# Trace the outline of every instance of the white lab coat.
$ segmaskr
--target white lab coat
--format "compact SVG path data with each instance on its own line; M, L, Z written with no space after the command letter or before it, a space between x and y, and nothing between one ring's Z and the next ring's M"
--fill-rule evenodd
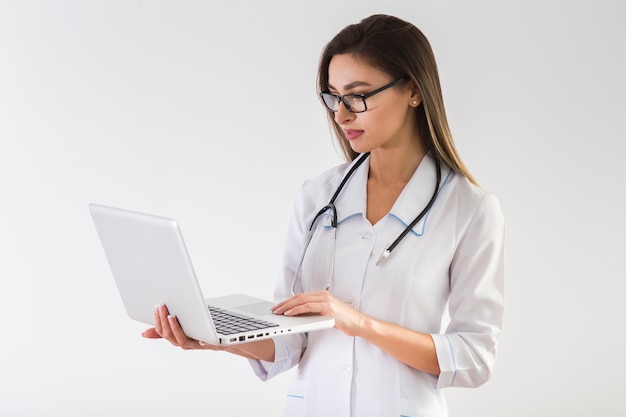
M494 364L503 315L503 274L504 223L497 199L444 166L439 196L431 210L400 243L385 262L375 266L380 255L429 202L436 183L436 168L433 157L426 155L388 215L372 226L366 218L366 188L369 159L359 167L336 200L338 219L332 293L367 315L433 335L441 374L435 377L405 365L363 339L348 336L336 329L275 338L275 362L250 361L255 372L263 381L298 364L297 371L287 392L285 416L330 417L432 417L448 416L448 411L441 387L475 387L488 380ZM304 183L295 204L286 244L284 273L276 288L276 300L289 298L311 221L319 209L326 205L350 165L342 164ZM329 217L325 216L316 230L306 252L300 279L296 280L296 291L317 291L327 285L333 244L330 236Z

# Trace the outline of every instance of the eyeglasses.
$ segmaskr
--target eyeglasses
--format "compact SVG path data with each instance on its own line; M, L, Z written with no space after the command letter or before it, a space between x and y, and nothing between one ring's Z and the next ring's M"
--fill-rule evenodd
M405 80L405 78L401 78L366 94L357 94L337 95L327 92L320 93L320 97L325 106L332 112L338 112L340 104L342 102L348 111L354 113L361 113L366 111L367 107L365 99L370 97L396 85Z

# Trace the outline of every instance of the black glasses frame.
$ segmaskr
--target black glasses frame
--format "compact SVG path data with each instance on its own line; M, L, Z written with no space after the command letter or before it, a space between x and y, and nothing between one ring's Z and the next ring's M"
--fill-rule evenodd
M324 97L332 97L337 100L338 103L343 103L347 110L352 113L361 113L367 111L367 104L365 100L370 97L394 86L407 79L404 78L400 78L375 90L365 94L353 94L339 95L333 94L329 92L321 92L319 95L322 102L328 110L334 113L339 110L339 106L334 110L328 106ZM351 109L349 102L345 97L354 97L359 98L363 101L364 109L359 111L355 111Z

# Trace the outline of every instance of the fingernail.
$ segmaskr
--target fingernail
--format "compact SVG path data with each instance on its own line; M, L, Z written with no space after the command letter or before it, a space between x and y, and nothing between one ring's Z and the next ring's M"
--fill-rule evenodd
M203 341L199 341L199 345L203 347L204 347L208 344Z

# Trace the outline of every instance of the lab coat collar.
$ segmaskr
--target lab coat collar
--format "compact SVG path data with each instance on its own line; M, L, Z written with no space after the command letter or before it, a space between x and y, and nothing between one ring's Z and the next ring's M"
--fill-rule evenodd
M432 196L436 182L436 166L434 158L428 153L423 159L394 204L388 216L399 221L405 226L411 223L427 204ZM355 172L347 183L337 199L336 205L339 224L348 218L359 214L365 217L366 213L367 189L367 182L369 170L369 157ZM413 233L418 236L423 234L428 216L428 212L412 229ZM451 172L442 165L442 174L440 190L444 187L450 176Z
M423 159L407 184L394 204L388 215L402 222L404 226L410 224L427 205L432 197L434 191L437 184L437 176L435 159L428 153ZM423 234L430 211L411 229L413 233L419 236ZM439 185L440 191L445 184L448 178L446 175L443 165L441 181Z

